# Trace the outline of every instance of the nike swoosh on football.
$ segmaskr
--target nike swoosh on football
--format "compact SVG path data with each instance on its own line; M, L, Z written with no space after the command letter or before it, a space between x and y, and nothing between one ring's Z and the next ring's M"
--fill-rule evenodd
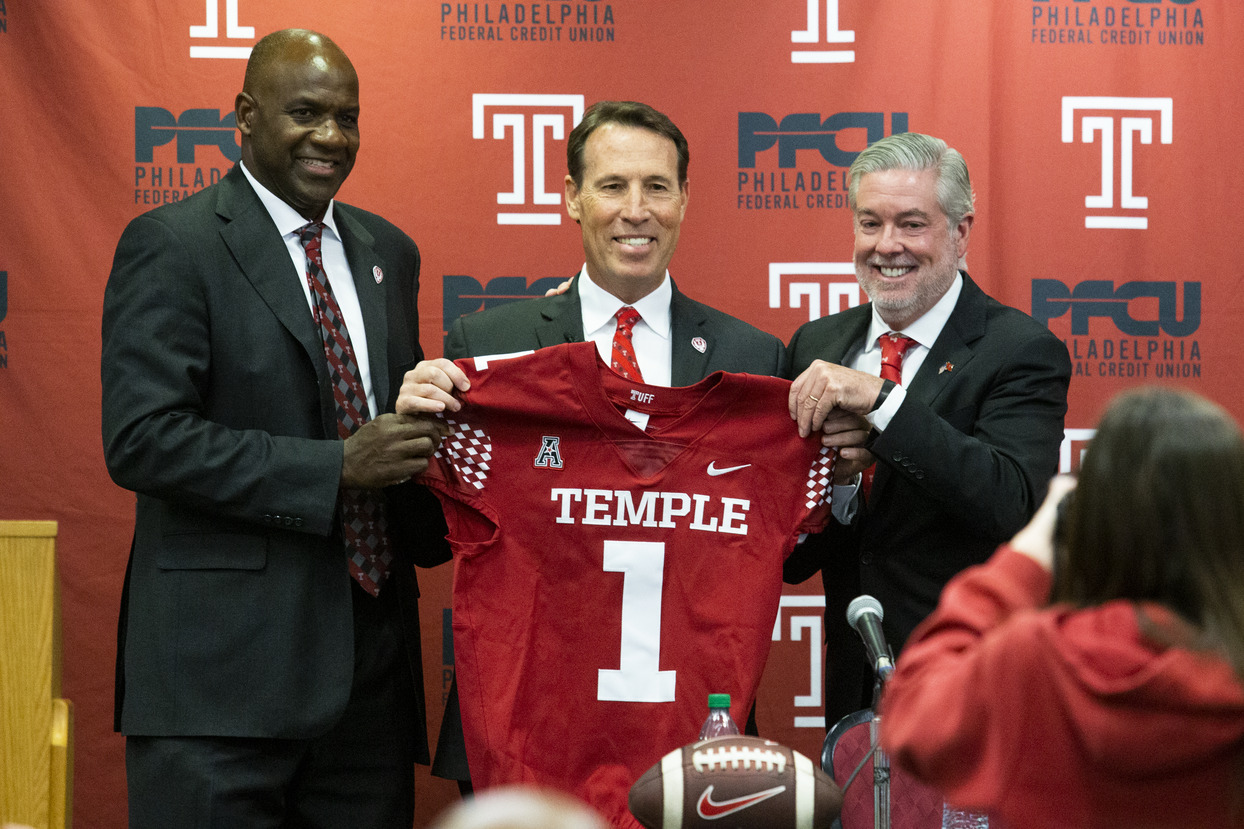
M712 820L728 816L782 793L787 789L785 785L719 802L712 800L713 785L709 785L699 798L697 805L697 812L702 818Z
M718 476L749 467L752 464L744 464L730 467L718 468L715 466L715 462L711 462L708 466L707 470L707 474L711 476Z

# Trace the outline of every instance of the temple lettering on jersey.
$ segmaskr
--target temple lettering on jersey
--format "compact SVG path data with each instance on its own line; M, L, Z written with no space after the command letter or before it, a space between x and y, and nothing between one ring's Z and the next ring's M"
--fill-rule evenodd
M750 507L750 500L678 492L614 490L575 488L551 488L549 500L558 503L560 512L555 521L560 524L578 524L622 527L633 525L655 528L669 528L684 527L694 530L742 535L747 535L746 514Z

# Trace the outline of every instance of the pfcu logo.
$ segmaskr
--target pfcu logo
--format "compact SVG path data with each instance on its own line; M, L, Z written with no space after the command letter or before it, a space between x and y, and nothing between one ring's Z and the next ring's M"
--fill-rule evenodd
M166 109L155 107L135 107L135 163L151 163L154 159L154 148L176 141L176 161L180 164L191 164L196 162L196 148L200 146L216 147L228 161L235 162L241 158L241 150L235 139L235 116L232 109L222 115L219 109L189 109L176 116Z
M1188 337L1199 329L1201 318L1201 282L1183 282L1183 316L1179 317L1177 305L1178 283L1171 281L1129 281L1115 288L1110 280L1086 280L1069 289L1062 281L1050 279L1034 279L1032 283L1032 317L1048 327L1050 321L1071 311L1071 335L1087 337L1091 318L1109 318L1118 331L1128 336L1153 337L1163 334L1173 337ZM1132 309L1152 308L1156 299L1156 316L1138 316Z
M855 43L855 31L841 29L839 15L840 0L824 0L825 20L824 41L821 40L820 11L822 0L806 0L806 29L791 31L791 42L795 44L813 44L829 46ZM855 61L855 53L853 49L824 48L826 49L791 49L791 63L799 64L850 63Z
M215 59L248 59L254 44L236 45L238 40L255 41L255 27L239 25L239 0L205 0L205 23L201 25L192 25L189 29L190 39L219 40L219 7L223 3L225 10L225 41L235 41L226 45L216 45L192 44L189 50L190 58Z
M485 139L491 124L491 140L505 140L508 134L512 149L511 190L496 193L497 205L528 208L523 210L502 210L497 213L497 224L502 225L556 225L561 223L562 174L554 176L555 185L550 188L546 167L547 149L550 141L564 141L582 118L585 104L582 94L473 94L472 99L472 136L476 141ZM530 208L526 197L529 165L531 186ZM527 149L530 135L530 155Z
M853 262L823 262L807 263L785 262L769 264L769 307L798 309L806 306L809 321L859 305L862 298L860 286L854 277L855 271ZM837 277L850 276L849 280Z
M831 115L823 120L818 113L797 113L784 116L780 123L768 114L759 112L739 112L738 117L738 164L740 168L755 168L757 154L778 146L778 164L780 168L795 168L799 150L816 150L824 160L835 166L848 168L863 148L885 137L885 112L844 112ZM908 114L904 112L890 113L891 134L908 132ZM839 142L840 133L855 137L853 143L860 149L843 149Z
M521 299L543 296L549 288L555 287L565 280L561 277L549 277L537 279L528 285L526 278L521 276L511 276L497 277L489 280L486 287L473 277L462 275L444 275L442 283L443 305L443 320L446 331L454 320L469 313Z
M1134 193L1134 174L1137 144L1152 144L1156 117L1158 138L1163 145L1173 142L1173 98L1094 97L1064 96L1062 100L1062 143L1075 143L1077 116L1080 121L1079 142L1084 144L1101 143L1101 193L1085 197L1085 207L1092 211L1085 216L1085 228L1147 229L1149 219L1139 211L1148 209L1148 198ZM1116 127L1118 135L1119 161L1115 163ZM1116 168L1119 180L1117 208L1115 201Z

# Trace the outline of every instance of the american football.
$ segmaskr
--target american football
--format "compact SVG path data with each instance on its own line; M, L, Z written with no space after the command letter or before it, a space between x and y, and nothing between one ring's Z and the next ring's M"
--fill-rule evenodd
M776 827L815 829L830 826L842 807L842 793L833 780L808 758L786 746L757 737L729 736L695 742L670 752L643 774L630 789L628 807L637 820L650 829L769 829Z

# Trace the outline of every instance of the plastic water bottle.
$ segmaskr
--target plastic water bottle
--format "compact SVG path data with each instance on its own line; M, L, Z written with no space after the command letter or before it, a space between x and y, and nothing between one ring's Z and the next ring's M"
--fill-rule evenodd
M708 695L709 714L699 734L699 740L723 736L738 735L740 731L730 714L731 699L729 694L712 693Z
M948 803L944 803L943 810L942 829L988 829L989 823L987 815L959 809Z

